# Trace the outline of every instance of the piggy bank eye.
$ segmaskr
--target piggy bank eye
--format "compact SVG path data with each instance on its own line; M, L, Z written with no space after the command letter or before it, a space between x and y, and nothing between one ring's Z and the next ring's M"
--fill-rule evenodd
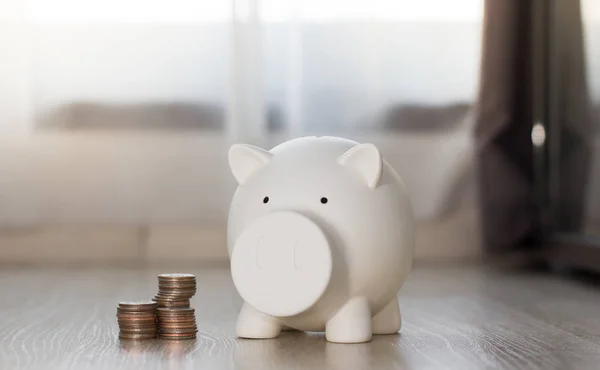
M328 201L329 200L325 197L322 197L320 200L322 204L326 204Z
M263 198L263 203L265 203L265 204L269 202L269 197L267 196Z

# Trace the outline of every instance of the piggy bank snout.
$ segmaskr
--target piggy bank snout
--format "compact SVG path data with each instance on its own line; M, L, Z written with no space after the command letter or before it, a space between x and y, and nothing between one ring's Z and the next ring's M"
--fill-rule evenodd
M323 294L331 280L332 266L331 247L325 233L312 219L297 213L287 211L285 212L276 212L263 216L246 227L235 243L231 257L231 271L235 286L244 300L258 310L269 315L281 317L299 314L314 305Z

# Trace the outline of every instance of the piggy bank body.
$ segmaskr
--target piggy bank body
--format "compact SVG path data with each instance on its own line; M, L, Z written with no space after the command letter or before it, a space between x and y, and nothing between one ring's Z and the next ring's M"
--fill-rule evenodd
M238 183L230 208L227 235L232 277L236 288L244 301L237 323L237 336L247 338L274 338L283 330L324 331L328 341L350 343L370 341L373 334L392 334L400 331L401 319L397 295L411 269L414 250L414 218L408 195L398 175L385 161L375 146L335 137L305 137L285 142L268 151L254 146L239 144L230 147L229 158L231 170Z

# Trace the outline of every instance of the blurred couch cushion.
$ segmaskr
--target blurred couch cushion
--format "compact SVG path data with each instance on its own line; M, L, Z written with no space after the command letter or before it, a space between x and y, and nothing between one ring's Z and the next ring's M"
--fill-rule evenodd
M157 129L174 131L187 130L222 131L225 125L225 109L219 105L207 103L190 103L178 102L168 103L158 102L122 104L76 102L62 105L41 116L38 121L37 128L42 129L85 130L140 130ZM284 126L284 116L279 106L269 106L267 110L267 129L271 132L280 132Z
M454 129L462 124L467 117L471 105L466 103L453 103L455 104L443 105L397 104L390 107L384 115L383 125L386 130L399 131L409 131L413 132L424 131L437 131Z
M163 103L159 102L143 103L99 103L76 102L60 106L44 115L38 120L38 128L49 129L83 130L148 129L184 130L188 129L219 130L223 128L224 112L222 107L207 103L187 103L183 102Z

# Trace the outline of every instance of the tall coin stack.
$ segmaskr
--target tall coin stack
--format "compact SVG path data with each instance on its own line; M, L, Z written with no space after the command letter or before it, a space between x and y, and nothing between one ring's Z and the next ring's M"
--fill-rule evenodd
M118 304L117 315L120 332L119 333L119 339L151 339L157 337L156 313L157 303L153 302L122 302Z
M196 276L192 274L173 273L175 274L162 274L158 276L158 281L159 289L158 293L153 299L158 304L157 315L158 331L159 337L169 339L195 339L197 330L195 318L195 310L190 307L190 299L196 292Z

